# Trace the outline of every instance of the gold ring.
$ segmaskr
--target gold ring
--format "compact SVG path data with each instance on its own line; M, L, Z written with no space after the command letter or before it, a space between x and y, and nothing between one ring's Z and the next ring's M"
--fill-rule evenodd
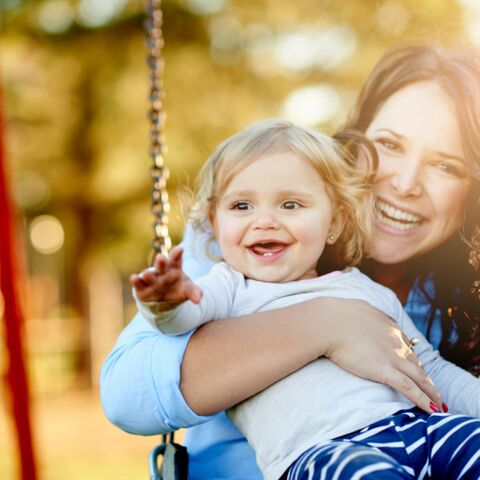
M408 341L407 346L409 349L413 349L411 348L418 344L419 340L417 337L413 337Z

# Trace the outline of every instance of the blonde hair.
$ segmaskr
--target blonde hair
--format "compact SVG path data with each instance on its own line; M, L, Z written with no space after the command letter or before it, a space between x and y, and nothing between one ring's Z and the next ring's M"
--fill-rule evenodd
M291 152L308 161L320 175L325 183L327 193L334 206L334 215L342 215L344 227L334 246L330 248L335 259L335 265L341 268L359 263L362 257L365 240L370 236L372 230L374 205L370 182L367 175L357 170L355 163L349 152L332 138L315 130L297 126L288 121L280 119L267 119L253 124L222 142L204 164L197 178L197 186L193 202L187 210L190 223L195 228L211 233L211 226L209 220L215 213L218 201L232 180L238 173L265 154L287 152Z

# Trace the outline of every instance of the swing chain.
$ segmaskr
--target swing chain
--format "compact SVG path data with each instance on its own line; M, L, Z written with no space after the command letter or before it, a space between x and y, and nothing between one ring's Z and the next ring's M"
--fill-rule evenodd
M170 207L168 193L166 187L168 176L168 170L165 165L164 156L166 152L166 147L163 136L163 128L165 120L165 113L163 107L164 90L162 81L163 75L163 62L162 51L164 44L162 31L163 17L161 7L161 0L148 0L146 6L146 42L148 50L147 63L150 73L150 107L149 111L150 129L150 154L152 161L150 173L153 182L152 193L152 205L154 236L152 243L154 254L160 253L166 255L171 247L171 241L168 229L168 214ZM179 480L188 476L188 456L185 447L174 443L174 431L163 435L162 444L153 449L149 458L149 465L152 480L171 479ZM157 460L159 456L163 456L162 469L158 469Z
M152 205L154 237L152 245L155 254L160 253L166 255L171 247L171 241L168 229L168 215L170 208L168 193L166 187L169 172L165 165L164 157L166 150L163 134L163 128L165 120L165 113L163 109L164 88L162 80L163 68L162 50L164 45L162 30L163 18L161 7L161 0L148 0L147 4L146 29L146 40L148 51L147 62L150 72L150 93L149 97L150 103L149 115L150 125L150 155L152 162L150 173L153 182L152 193Z

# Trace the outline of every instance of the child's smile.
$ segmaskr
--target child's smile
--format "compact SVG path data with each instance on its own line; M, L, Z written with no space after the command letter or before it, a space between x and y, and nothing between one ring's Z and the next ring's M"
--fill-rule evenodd
M229 184L221 197L213 220L215 235L225 261L249 278L267 282L284 282L317 276L315 268L324 248L328 235L339 230L332 223L333 208L322 178L310 162L286 150L286 152L267 154L256 160L238 173Z
M289 243L278 242L274 240L263 240L246 247L257 259L257 260L267 262L276 260L287 251L289 247Z

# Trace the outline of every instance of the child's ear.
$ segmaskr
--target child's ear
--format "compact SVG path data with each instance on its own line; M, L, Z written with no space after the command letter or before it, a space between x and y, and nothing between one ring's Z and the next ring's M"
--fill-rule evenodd
M327 239L327 244L333 244L337 241L341 234L345 226L346 218L344 214L343 209L337 208L334 212L332 216L331 224L328 232Z

